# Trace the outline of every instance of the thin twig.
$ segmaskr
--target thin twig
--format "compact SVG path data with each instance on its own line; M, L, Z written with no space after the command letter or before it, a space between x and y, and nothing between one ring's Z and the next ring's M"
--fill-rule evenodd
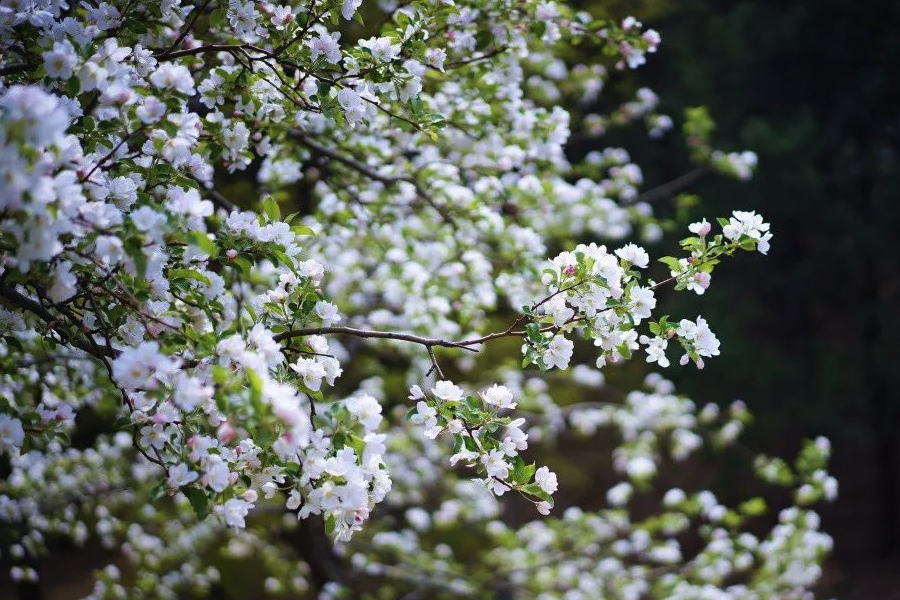
M206 0L201 6L195 6L192 13L190 22L186 26L167 51L163 53L160 57L162 59L168 58L188 35L199 17L211 0Z
M311 150L342 164L362 174L368 178L381 183L388 187L401 183L407 183L413 186L418 197L427 204L437 211L444 221L451 225L455 224L455 220L446 207L437 203L420 184L411 177L403 176L386 176L365 164L351 157L344 155L313 140L298 130L290 130L290 135L297 141Z

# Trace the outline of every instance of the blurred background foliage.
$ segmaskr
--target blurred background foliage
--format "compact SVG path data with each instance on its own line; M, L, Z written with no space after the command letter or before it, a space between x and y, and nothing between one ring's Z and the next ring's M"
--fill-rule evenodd
M706 177L690 188L704 199L692 216L725 214L733 208L756 209L770 221L775 234L769 259L743 255L714 272L712 293L701 298L673 295L665 300L671 314L702 313L723 341L723 354L701 371L670 369L680 391L700 400L744 398L758 419L748 433L751 446L791 454L801 437L822 433L835 443L834 473L842 484L839 501L823 510L824 528L836 538L836 551L824 585L847 598L900 598L900 475L896 429L900 416L900 379L897 375L900 296L900 238L897 234L900 211L900 52L894 25L900 21L900 3L895 1L811 0L710 0L583 3L590 10L633 14L662 33L662 48L625 85L647 85L661 94L661 110L677 119L687 107L705 103L718 126L713 144L726 150L754 150L760 158L755 179L744 184L719 177ZM662 144L630 145L634 160L644 168L647 187L665 182L690 169L677 161L678 136L669 135Z

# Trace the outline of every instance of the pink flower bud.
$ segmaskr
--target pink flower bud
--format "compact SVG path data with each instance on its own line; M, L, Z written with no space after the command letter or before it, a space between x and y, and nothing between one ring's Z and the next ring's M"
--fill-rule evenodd
M221 443L226 444L230 443L236 435L236 431L230 424L226 422L219 427L217 431L217 438Z

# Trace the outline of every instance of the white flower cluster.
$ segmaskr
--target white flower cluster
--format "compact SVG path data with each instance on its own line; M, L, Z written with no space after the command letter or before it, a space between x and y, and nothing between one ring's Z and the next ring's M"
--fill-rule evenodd
M454 453L449 459L450 466L454 466L461 462L484 475L483 483L494 495L501 496L508 491L515 491L533 502L541 514L549 514L552 504L552 494L558 489L557 476L545 466L526 465L520 455L528 446L528 436L523 430L526 419L499 417L499 412L517 407L512 391L506 386L495 384L475 396L466 396L464 390L449 381L437 381L431 392L433 397L429 399L419 386L415 385L410 389L410 399L417 401L416 408L408 412L409 421L424 428L424 435L432 440L445 431L454 436Z

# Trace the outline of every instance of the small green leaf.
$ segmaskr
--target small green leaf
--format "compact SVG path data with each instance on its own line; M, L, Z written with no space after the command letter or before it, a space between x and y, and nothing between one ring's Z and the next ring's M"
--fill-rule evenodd
M145 276L147 264L147 257L144 253L142 243L138 237L130 237L125 240L124 246L126 254L131 258L134 263L136 274L139 278L143 278Z
M305 236L313 236L316 232L311 228L307 226L303 225L295 225L291 227L291 231L296 235Z
M252 266L251 262L247 258L243 256L238 256L231 262L238 268L239 268L244 276L248 276L251 274Z
M251 398L254 404L260 402L261 398L262 386L263 385L262 380L254 370L250 369L246 369L245 371L251 390Z
M764 499L760 497L755 497L746 501L739 505L738 510L745 515L752 517L764 515L767 511L767 505Z
M668 266L670 270L678 272L682 271L682 268L679 262L679 259L670 256L666 256L659 259L658 260Z
M171 269L168 271L169 277L178 278L189 279L201 282L208 286L211 286L211 281L207 276L193 269Z
M117 431L130 427L132 424L132 419L128 416L123 416L116 419L113 424L113 429Z
M151 503L159 499L165 493L166 485L166 481L161 481L150 490L148 494L148 498Z
M206 494L196 487L189 487L182 490L188 498L198 520L204 520L209 513L209 500Z
M218 365L213 365L212 370L212 377L215 384L220 385L224 384L229 378L231 373L230 370L225 367Z
M205 232L195 230L189 232L189 236L192 242L212 258L218 256L218 247L210 240Z
M276 200L270 196L263 201L262 206L264 213L268 216L270 220L275 221L279 221L281 213L280 214L280 209Z
M77 96L80 91L80 81L78 77L72 76L66 83L66 93L69 97L74 98Z

